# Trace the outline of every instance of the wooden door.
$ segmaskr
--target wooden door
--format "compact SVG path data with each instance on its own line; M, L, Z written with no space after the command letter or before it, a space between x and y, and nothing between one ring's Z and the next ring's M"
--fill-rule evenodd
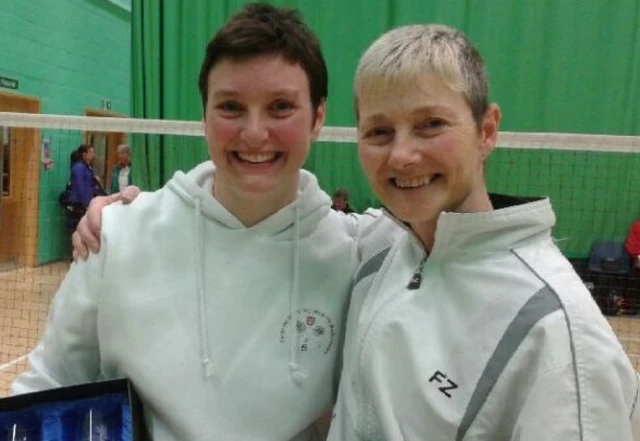
M38 214L39 171L40 164L39 145L39 131L34 129L8 127L0 129L2 141L0 146L2 178L0 198L0 265L29 266L37 266ZM0 91L0 111L31 113L39 113L40 104L37 99Z

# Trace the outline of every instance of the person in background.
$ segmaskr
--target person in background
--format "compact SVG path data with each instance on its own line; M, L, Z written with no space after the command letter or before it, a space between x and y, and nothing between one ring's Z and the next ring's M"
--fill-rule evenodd
M633 268L637 273L640 268L640 220L634 222L631 226L628 233L627 237L625 241L625 247L632 261Z
M337 211L340 211L346 214L354 213L354 210L350 206L348 201L349 195L348 197L348 192L345 188L340 188L334 193L332 201L333 201L331 208Z
M66 226L70 235L73 235L81 219L84 215L91 200L96 196L101 194L96 190L96 185L97 181L91 165L95 155L94 148L86 144L82 144L70 154L70 177L64 190L58 198L61 205L65 210L66 214ZM73 254L70 259L73 261Z
M92 167L92 163L95 157L95 150L93 146L86 144L81 144L76 151L75 160L71 167L71 176L70 180L71 186L69 198L71 202L80 204L86 209L95 195L95 186L97 181Z
M128 186L132 185L131 164L131 153L130 148L126 143L118 146L117 152L118 154L118 164L111 173L110 186L110 194L121 192Z

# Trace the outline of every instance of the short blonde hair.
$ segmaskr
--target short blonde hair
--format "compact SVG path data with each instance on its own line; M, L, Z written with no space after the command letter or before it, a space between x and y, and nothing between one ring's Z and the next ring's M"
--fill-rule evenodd
M452 89L463 93L471 109L475 121L479 126L489 106L488 95L488 83L483 61L477 49L463 33L446 25L431 24L401 26L380 36L365 52L361 58L356 71L354 86L357 113L357 97L366 90L378 90L382 87L392 87L419 82L423 74L436 74Z
M119 154L124 153L131 154L130 148L128 144L122 144L117 147L117 153Z

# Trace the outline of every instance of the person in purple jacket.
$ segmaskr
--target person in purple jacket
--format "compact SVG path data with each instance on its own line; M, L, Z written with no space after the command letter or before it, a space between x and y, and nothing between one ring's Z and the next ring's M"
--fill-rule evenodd
M88 144L82 144L71 154L71 161L70 178L64 193L64 200L61 202L67 211L66 227L70 235L75 231L80 220L86 212L88 206L90 202L95 196L105 194L100 192L100 188L91 164L95 156L95 151L94 147Z
M95 150L93 146L85 144L81 144L76 151L78 160L71 166L71 176L70 180L71 186L69 198L70 202L80 204L86 209L92 199L95 195L95 177L93 169L91 165L95 155Z

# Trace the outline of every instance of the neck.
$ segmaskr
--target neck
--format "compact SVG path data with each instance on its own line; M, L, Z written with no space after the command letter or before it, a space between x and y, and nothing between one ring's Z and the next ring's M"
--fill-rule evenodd
M297 186L285 194L280 193L275 195L265 194L261 194L255 197L247 197L244 195L226 188L223 184L216 181L213 188L213 197L247 228L251 227L274 214L291 203L296 199L297 191Z
M468 195L466 199L456 208L449 211L456 213L472 213L493 211L493 207L488 193L486 190L486 185L483 183L477 187L475 191ZM435 218L422 222L414 223L410 223L411 230L417 235L428 253L431 251L435 243L435 238L437 223L439 215Z
M426 251L430 253L434 245L435 237L435 232L437 223L437 219L432 220L424 222L409 224L410 228L418 238L422 244Z

